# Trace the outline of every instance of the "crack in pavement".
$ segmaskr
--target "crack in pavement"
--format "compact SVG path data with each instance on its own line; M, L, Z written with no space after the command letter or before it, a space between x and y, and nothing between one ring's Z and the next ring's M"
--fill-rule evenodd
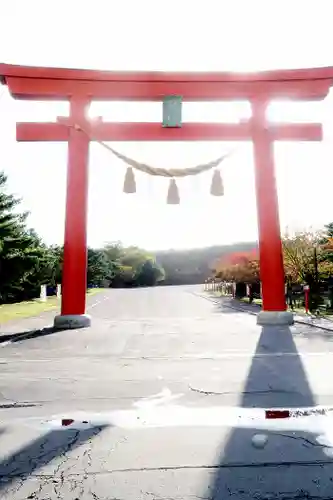
M165 466L151 467L136 467L117 469L103 469L103 471L93 471L84 473L88 476L100 476L118 473L154 472L165 471L210 469L214 470L221 469L232 469L251 468L256 469L261 467L266 468L279 468L293 466L301 467L314 466L320 467L331 463L330 459L319 459L317 460L306 460L302 461L298 460L281 460L277 462L262 462L258 463L252 462L239 462L219 464L208 464L186 465ZM30 474L28 477L46 480L55 479L55 474ZM83 472L77 473L72 473L62 476L66 479L82 476ZM7 478L15 478L19 476L13 475L8 474ZM61 475L56 477L60 479Z
M262 390L258 390L242 391L242 394L269 394L273 393L294 394L303 394L299 391L288 390L282 389L278 389L268 388L270 389ZM239 394L239 392L235 391L223 391L219 392L215 391L207 391L196 388L188 384L188 387L191 391L201 393L199 394L212 395L228 395Z
M227 491L230 496L237 495L237 499L241 499L240 495L245 495L245 499L250 496L256 500L332 500L332 496L326 496L314 495L305 490L300 489L295 492L266 492L262 494L253 491L249 489L233 489L226 487ZM217 500L220 496L218 492L218 497L215 495L208 500Z
M303 445L307 447L305 443L312 445L313 447L324 448L332 448L333 446L333 445L325 445L318 443L316 443L302 436L296 436L280 433L282 432L274 432L274 435L279 435L279 436L288 438L296 440L300 440L304 441Z
M26 408L30 408L35 407L42 406L41 404L31 403L18 403L14 402L16 403L0 404L0 410L5 409Z

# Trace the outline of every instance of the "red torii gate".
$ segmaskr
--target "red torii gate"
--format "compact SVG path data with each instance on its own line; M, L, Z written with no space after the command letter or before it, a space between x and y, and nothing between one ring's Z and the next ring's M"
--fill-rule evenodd
M254 147L256 192L259 234L260 266L263 300L263 310L258 317L258 324L289 324L293 322L292 314L286 311L283 262L272 144L275 140L318 141L322 139L322 125L317 123L294 124L269 124L266 119L266 110L270 99L289 98L297 100L316 100L325 98L333 81L333 68L282 70L248 74L222 73L107 72L102 71L29 67L0 64L0 80L7 85L12 96L18 99L49 100L70 100L70 113L68 118L60 118L56 123L17 123L17 141L68 141L68 159L67 190L61 315L55 318L55 326L76 328L90 325L90 319L85 313L87 252L86 241L89 139L103 141L183 141L214 140L239 141L252 140ZM249 100L252 107L252 117L247 121L236 124L184 123L181 128L165 128L159 123L108 123L88 119L86 112L92 100L162 101L165 97L178 94L185 101Z

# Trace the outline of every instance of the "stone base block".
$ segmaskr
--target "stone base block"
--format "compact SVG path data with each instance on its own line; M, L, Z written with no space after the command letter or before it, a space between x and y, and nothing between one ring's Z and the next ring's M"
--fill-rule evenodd
M257 324L262 326L277 325L294 325L294 316L292 312L288 311L261 311L257 316Z
M57 315L54 319L54 328L59 329L72 329L83 328L91 326L91 316L83 314L85 315Z

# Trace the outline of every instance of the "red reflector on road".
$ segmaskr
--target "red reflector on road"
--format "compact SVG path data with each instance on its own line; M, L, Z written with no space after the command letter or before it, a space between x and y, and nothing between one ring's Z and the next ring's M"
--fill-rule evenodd
M62 419L61 424L63 426L68 426L72 424L73 422L74 424L74 420L72 419Z
M268 419L289 418L290 416L290 411L288 410L266 410L265 413L265 418Z

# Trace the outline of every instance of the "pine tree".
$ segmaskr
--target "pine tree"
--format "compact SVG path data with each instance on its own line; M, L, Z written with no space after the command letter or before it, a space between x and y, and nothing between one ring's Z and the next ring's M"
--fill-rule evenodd
M7 178L4 173L0 173L0 302L8 302L26 299L38 296L40 285L45 282L50 266L50 251L41 241L35 231L26 229L27 213L19 213L16 209L20 203L19 199L6 192L6 186Z

